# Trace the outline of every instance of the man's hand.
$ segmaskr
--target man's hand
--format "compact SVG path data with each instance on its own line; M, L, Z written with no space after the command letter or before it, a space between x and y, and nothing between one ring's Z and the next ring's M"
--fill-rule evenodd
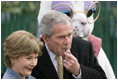
M68 71L72 73L76 76L78 76L80 72L80 67L79 63L75 57L69 52L70 53L64 52L65 58L63 61L64 66Z

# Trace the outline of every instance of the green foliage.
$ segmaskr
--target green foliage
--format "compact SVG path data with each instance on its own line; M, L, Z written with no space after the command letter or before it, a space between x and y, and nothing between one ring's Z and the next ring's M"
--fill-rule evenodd
M1 11L6 13L17 14L32 14L30 15L34 14L32 15L37 14L38 14L38 13L40 6L40 1L1 1Z

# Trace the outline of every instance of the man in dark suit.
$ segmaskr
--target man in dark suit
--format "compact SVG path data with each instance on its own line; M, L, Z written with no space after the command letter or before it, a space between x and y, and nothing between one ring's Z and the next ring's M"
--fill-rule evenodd
M73 38L72 39L72 34L71 19L64 14L60 13L61 12L53 11L53 10L44 15L40 23L40 29L39 29L42 36L41 41L43 41L45 45L46 46L42 49L43 55L38 57L38 62L37 66L33 69L32 74L35 77L39 79L58 79L60 78L58 68L58 62L56 58L56 56L64 57L63 58L63 72L60 74L64 74L62 76L63 79L75 79L73 78L82 79L93 79L106 78L106 76L104 72L100 66L99 65L96 58L95 59L94 54L92 46L90 42L82 40L83 39Z

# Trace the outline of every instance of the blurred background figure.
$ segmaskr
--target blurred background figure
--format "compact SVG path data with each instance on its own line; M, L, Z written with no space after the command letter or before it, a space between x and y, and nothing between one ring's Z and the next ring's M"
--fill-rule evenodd
M17 30L21 30L19 29L25 30L30 32L38 38L40 37L38 24L37 20L38 12L40 8L40 1L1 1L1 50L4 50L3 49L3 45L2 45L7 36L11 33ZM116 79L117 77L117 2L115 1L100 1L101 5L101 12L99 18L95 23L94 26L95 26L93 31L92 34L94 34L96 36L101 38L102 40L102 47L105 52L107 57L109 60L115 74ZM1 51L1 73L4 73L6 71L6 67L4 63L4 60L3 55L4 57L3 51Z
M26 31L22 30L18 30L20 31L16 31L9 35L6 39L3 45L4 47L4 58L5 64L7 67L7 69L3 76L3 79L35 79L32 75L31 77L31 73L33 69L37 64L38 56L42 54L41 50L43 46L43 43L38 39L30 33Z

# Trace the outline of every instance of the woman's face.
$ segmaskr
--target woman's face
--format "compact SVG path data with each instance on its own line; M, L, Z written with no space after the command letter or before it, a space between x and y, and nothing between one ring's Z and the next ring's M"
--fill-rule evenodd
M33 69L36 65L37 64L38 54L32 53L30 55L26 56L22 56L16 59L14 59L12 60L13 64L12 69L16 72L22 77L20 78L25 78L26 76L31 75L31 73Z

